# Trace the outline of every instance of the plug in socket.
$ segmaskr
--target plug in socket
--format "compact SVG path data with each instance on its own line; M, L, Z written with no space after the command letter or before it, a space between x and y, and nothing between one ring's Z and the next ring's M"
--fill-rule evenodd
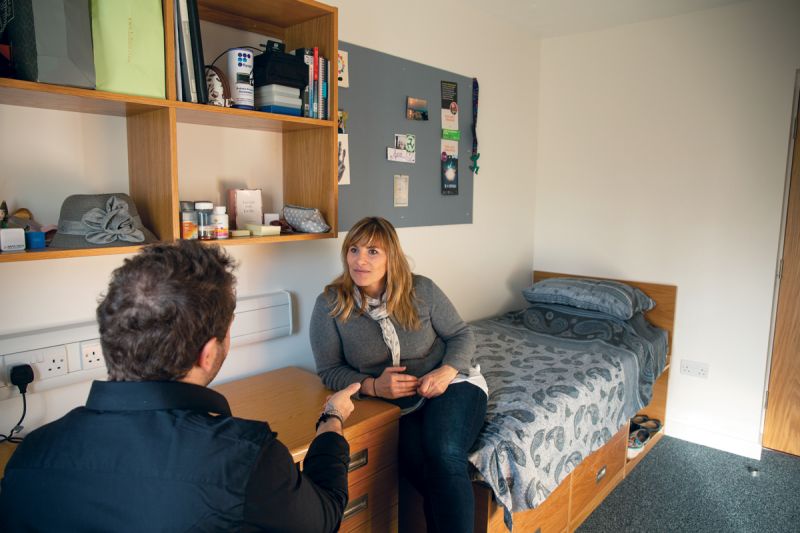
M7 355L3 357L5 364L6 383L8 383L8 374L13 367L20 364L30 364L34 370L35 381L45 380L54 377L66 375L68 371L67 366L67 361L66 350L64 345L51 347L12 354Z

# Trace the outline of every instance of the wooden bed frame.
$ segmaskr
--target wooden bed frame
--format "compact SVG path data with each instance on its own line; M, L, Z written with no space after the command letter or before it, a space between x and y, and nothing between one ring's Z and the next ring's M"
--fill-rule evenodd
M574 531L618 484L641 460L663 436L663 431L653 435L642 452L632 459L627 459L627 440L629 428L625 425L608 443L590 455L573 471L569 474L549 497L536 509L513 513L514 531L537 533L561 533ZM677 291L677 286L624 280L615 280L639 288L656 302L656 307L645 315L653 325L669 331L669 347L665 369L654 385L653 397L649 405L640 411L652 418L657 418L666 424L666 406ZM502 508L495 503L491 489L484 484L476 482L473 486L475 497L475 533L506 533ZM400 492L401 503L400 514L400 532L425 532L421 498L417 492L401 479ZM549 272L533 271L534 282L553 277L579 277L597 279L611 279Z

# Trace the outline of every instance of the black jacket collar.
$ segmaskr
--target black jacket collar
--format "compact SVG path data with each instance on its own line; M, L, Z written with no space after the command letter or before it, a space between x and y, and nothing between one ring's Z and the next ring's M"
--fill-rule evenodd
M180 382L158 382L154 381L132 382L113 382L93 381L85 408L98 411L135 411L181 409L231 416L229 405L224 396L206 387Z

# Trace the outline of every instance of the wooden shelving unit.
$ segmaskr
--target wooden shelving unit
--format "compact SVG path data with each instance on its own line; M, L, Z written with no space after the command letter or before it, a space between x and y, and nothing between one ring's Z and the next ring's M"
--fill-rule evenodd
M337 235L338 205L337 169L337 132L335 119L320 120L181 102L177 100L174 73L175 42L172 0L163 0L167 99L160 99L0 78L0 104L124 117L127 127L129 194L134 201L144 224L162 241L170 242L179 238L178 157L177 123L193 124L279 133L282 137L283 153L283 202L318 208L332 229L325 234L298 234L213 241L225 245L261 244L332 238ZM338 44L338 9L310 0L198 0L200 18L206 21L282 39L288 49L318 46L322 56L335 61ZM132 253L138 250L138 246L65 250L50 249L0 254L0 263L33 260ZM338 92L336 82L329 85L330 109L337 110ZM63 198L53 198L59 205Z

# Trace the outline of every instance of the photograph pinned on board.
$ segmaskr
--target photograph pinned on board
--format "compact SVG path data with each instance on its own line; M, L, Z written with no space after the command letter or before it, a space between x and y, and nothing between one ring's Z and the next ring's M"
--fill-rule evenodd
M349 135L341 133L338 136L338 155L337 153L338 181L338 185L350 185L350 179L349 148Z
M415 98L409 96L407 99L407 105L406 118L409 120L415 120L428 121L428 103L426 99Z
M337 65L337 79L339 87L348 88L349 86L349 56L348 51L338 50Z
M342 110L337 110L337 127L338 133L346 133L347 129L348 113Z
M395 142L395 149L402 150L409 152L415 152L415 135L411 134L394 134Z
M458 195L458 142L456 141L441 139L441 195Z
M409 175L394 175L393 196L394 194L394 207L408 207L409 203Z
M457 92L457 83L445 81L441 81L441 108L442 130L458 130L458 115Z

